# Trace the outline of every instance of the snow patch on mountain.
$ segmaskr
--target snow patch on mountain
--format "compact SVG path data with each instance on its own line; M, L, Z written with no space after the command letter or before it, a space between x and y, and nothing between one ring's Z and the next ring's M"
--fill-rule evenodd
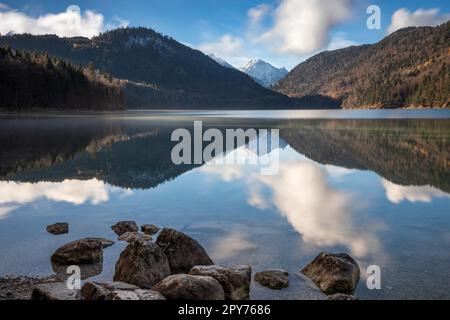
M208 55L208 56L219 64L227 68L234 69L236 68L223 59L217 56L212 53Z
M266 62L262 60L258 59L259 60L252 60L242 67L238 69L247 74L251 77L256 81L266 87L269 87L275 84L288 74L288 70L285 68L277 68Z

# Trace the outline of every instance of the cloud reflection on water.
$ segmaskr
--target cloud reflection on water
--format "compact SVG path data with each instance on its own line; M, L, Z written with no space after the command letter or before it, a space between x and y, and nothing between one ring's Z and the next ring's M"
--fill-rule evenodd
M26 183L10 181L0 181L0 218L5 217L13 211L23 205L34 202L42 198L53 201L60 202L66 202L75 205L80 205L85 203L89 203L93 205L97 205L108 201L110 197L110 193L113 189L103 182L96 179L88 180L64 180L60 182L48 182ZM124 189L123 192L124 195L128 194L129 190Z
M398 185L387 180L382 177L382 184L385 189L387 199L394 204L398 204L404 201L408 201L413 203L420 202L430 203L433 198L440 197L450 197L450 195L433 187L429 186L404 186Z
M230 182L230 176L227 172L232 171L237 180L242 180L246 184L248 192L247 202L251 205L260 209L275 208L281 215L285 217L295 230L299 233L306 244L322 247L346 246L356 258L380 252L380 243L376 235L378 225L366 220L358 220L354 210L361 205L361 200L354 199L352 194L338 189L332 186L329 181L330 174L329 169L307 160L293 160L281 163L279 174L272 176L262 176L255 172L245 172L245 166L235 166L231 169L218 166L205 166L202 171L209 174L216 173L226 182ZM269 196L263 193L267 187L270 192ZM235 173L240 169L241 173Z

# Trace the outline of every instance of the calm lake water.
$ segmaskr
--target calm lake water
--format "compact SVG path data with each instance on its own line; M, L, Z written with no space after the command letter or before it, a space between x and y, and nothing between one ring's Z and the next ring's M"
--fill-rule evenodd
M139 224L149 223L178 229L198 240L218 265L251 264L254 272L267 268L283 268L291 272L291 287L277 292L252 283L252 298L279 299L324 299L323 295L298 271L322 251L350 253L358 262L363 273L355 294L362 299L450 299L450 111L372 111L192 112L147 112L137 111L117 114L25 116L6 115L0 118L0 275L49 275L54 273L49 257L61 245L81 237L96 236L117 240L109 226L120 220L134 220ZM203 120L203 128L233 129L237 128L279 129L280 145L265 153L250 153L244 144L226 152L226 156L243 156L257 160L277 152L280 160L278 174L269 176L261 175L260 164L225 165L211 164L174 165L171 160L171 132L178 127L192 130L194 120ZM127 243L118 242L104 251L104 263L91 279L112 280L115 262ZM382 290L367 290L365 269L370 265L378 265L381 269ZM45 232L46 225L60 221L70 223L70 234L55 236Z

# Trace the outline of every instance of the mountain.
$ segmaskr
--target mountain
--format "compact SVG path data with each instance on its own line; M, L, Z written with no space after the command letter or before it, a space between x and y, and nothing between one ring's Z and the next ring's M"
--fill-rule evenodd
M227 68L234 69L236 68L223 59L217 56L212 53L208 55L209 57L222 66Z
M47 55L35 53L31 53L0 47L0 109L23 111L34 109L66 109L115 110L123 108L123 100L121 90L118 83L111 80L109 76L98 73L89 68L80 69L59 59L51 58Z
M279 82L282 78L288 74L288 71L284 68L277 68L266 62L262 60L252 60L244 66L240 68L241 71L247 74L260 84L266 87L269 87Z
M399 30L377 43L372 45L354 46L339 50L323 52L298 65L283 79L273 88L279 92L294 97L316 94L332 97L341 101L341 106L345 108L385 108L408 107L450 107L450 51L449 47L450 31L450 20L444 24L436 27L411 27Z
M91 39L79 37L73 38L63 38L52 35L37 36L25 34L0 37L0 43L24 50L42 52L81 66L89 66L101 72L106 72L117 79L123 79L125 104L129 108L273 108L290 108L299 106L299 101L260 86L248 76L237 70L223 67L199 51L190 48L168 37L146 28L121 28L104 33Z

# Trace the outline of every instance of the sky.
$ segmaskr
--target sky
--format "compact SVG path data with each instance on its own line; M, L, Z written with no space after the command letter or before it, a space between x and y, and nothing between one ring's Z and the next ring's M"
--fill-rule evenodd
M450 20L450 1L444 0L287 0L155 0L91 0L87 1L45 0L0 0L0 34L9 33L56 34L62 36L82 36L91 37L108 30L120 27L145 26L172 37L180 42L202 51L206 54L212 53L224 59L236 67L240 67L253 59L262 59L278 67L293 68L299 63L321 51L337 49L349 46L376 42L398 29L409 26L434 25Z

